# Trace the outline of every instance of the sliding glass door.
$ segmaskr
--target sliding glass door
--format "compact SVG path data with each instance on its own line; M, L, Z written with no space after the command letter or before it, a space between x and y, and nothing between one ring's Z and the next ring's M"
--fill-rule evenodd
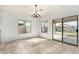
M55 40L62 41L62 20L60 19L56 19L58 20L54 20L53 23L53 39Z
M72 17L60 18L62 19L53 20L53 24L52 22L53 28L52 27L53 30L53 39L59 41L61 41L68 44L78 45L78 16L70 16Z
M63 42L75 45L79 44L78 43L77 41L78 41L77 35L78 31L78 26L77 21L78 23L77 19L77 16L72 16L74 17L63 18Z

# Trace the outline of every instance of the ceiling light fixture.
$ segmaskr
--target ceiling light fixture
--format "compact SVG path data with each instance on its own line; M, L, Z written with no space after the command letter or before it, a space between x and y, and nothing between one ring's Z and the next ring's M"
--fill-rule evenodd
M37 5L35 5L35 13L34 11L33 15L30 15L34 18L39 18L40 16L40 15L37 10Z

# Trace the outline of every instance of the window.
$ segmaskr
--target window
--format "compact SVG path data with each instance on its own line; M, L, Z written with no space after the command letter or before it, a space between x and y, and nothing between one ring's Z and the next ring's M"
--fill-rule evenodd
M26 33L30 33L31 31L31 21L25 21L21 20L19 21L18 22L18 33L21 34Z
M43 21L42 23L41 21L41 32L43 33L47 33L48 29L48 22L47 21Z

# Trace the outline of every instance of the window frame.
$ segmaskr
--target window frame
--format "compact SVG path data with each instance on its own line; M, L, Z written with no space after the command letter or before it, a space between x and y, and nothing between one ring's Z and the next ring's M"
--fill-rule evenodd
M25 29L26 27L26 32L24 33L19 33L18 31L18 34L26 34L31 33L32 29L32 22L31 21L27 20L17 20L19 21L23 21L24 23L24 24L28 23L26 22L30 22L31 26L30 24L30 30L31 31L27 32L27 27L28 26L24 25L26 26ZM18 22L17 25L18 26L19 26Z
M41 29L41 33L46 33L48 32L48 21L41 21ZM45 32L45 27L47 27L47 31ZM42 24L42 23L44 23L44 27ZM45 22L47 25L47 26L45 26ZM42 28L44 28L44 32L42 29Z

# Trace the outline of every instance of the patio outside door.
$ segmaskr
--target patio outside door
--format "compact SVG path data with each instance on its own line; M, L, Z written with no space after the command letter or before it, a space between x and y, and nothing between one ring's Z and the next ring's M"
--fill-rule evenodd
M58 20L53 20L53 25L52 23L53 27L53 39L58 41L62 41L62 19L56 19Z
M77 35L78 31L78 20L77 16L72 16L74 17L63 18L63 42L75 45L78 45L78 36L77 38L78 34Z
M55 40L60 41L65 43L74 45L78 45L78 16L70 16L72 17L60 18L62 19L53 20L53 24L52 22L53 28L52 27L53 30L53 40Z

